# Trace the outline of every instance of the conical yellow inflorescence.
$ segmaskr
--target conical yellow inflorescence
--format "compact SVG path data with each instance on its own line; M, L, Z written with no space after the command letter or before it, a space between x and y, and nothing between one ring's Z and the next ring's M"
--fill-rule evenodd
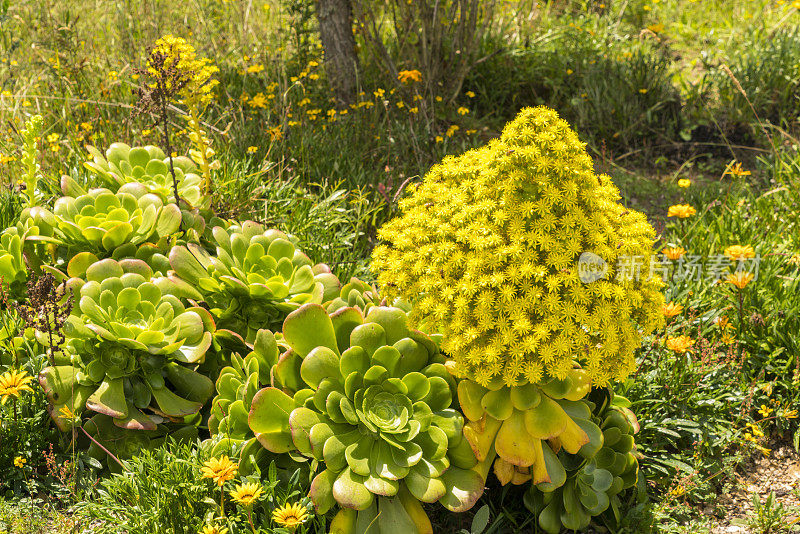
M550 108L526 108L504 130L500 139L457 157L445 157L400 204L401 215L385 225L378 233L383 242L374 252L372 265L385 292L415 300L413 321L444 334L443 350L455 359L455 373L485 386L499 382L509 385L565 377L578 361L596 386L626 377L634 368L633 353L643 335L661 323L661 279L651 274L652 245L655 233L642 214L619 204L620 195L608 176L594 174L592 161L573 129ZM596 280L586 279L582 257L606 275Z

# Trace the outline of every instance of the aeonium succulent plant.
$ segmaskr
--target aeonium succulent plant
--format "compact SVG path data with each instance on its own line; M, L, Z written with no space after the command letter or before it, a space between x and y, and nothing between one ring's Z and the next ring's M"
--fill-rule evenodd
M638 459L633 435L638 431L638 423L634 415L627 407L630 403L624 398L614 394L609 388L595 391L601 399L597 402L584 401L591 413L591 421L601 431L591 451L581 450L579 455L571 455L565 452L559 453L559 458L566 468L566 472L559 484L532 484L525 495L525 505L538 516L539 525L549 534L558 534L562 529L583 530L588 526L592 517L607 513L618 521L620 517L619 503L619 493L636 485L638 477Z
M61 429L69 428L85 408L112 418L115 425L121 428L139 430L154 430L159 421L178 420L196 414L213 393L213 382L193 369L203 361L212 341L213 320L208 312L198 307L186 308L178 297L168 292L173 286L164 279L152 278L152 269L141 260L130 259L118 261L107 259L89 264L82 275L85 279L72 278L66 286L75 291L78 302L65 325L68 357L41 371L40 380L51 404L50 413ZM73 262L72 271L80 270Z
M390 518L401 516L410 533L430 531L430 523L419 502L439 502L452 511L469 509L483 492L483 479L473 469L477 461L462 433L463 416L452 408L455 384L445 367L436 342L426 334L409 328L405 311L397 307L372 306L365 317L359 308L346 307L329 314L317 304L306 304L288 316L283 327L283 340L291 349L282 354L272 371L272 386L260 390L253 399L248 424L264 447L276 453L297 451L326 465L312 482L311 497L321 514L338 504L342 509L335 520L336 532L364 532L370 518L380 517L378 533L391 523Z
M241 333L249 343L253 342L259 329L279 327L286 315L306 303L321 303L329 299L339 291L339 282L325 265L313 265L308 257L298 250L286 234L276 230L266 230L258 223L249 221L239 225L232 225L226 228L216 226L211 230L212 252L196 243L173 247L168 258L176 276L196 288L194 299L206 301L222 327Z
M57 230L66 245L72 245L79 249L106 254L125 244L139 245L148 241L170 236L180 228L182 215L177 205L164 203L160 197L148 192L142 184L130 183L122 186L116 193L104 188L91 189L85 194L74 197L68 195L61 197L56 201L53 212L55 216ZM62 180L64 189L68 186L70 180Z
M208 426L211 437L210 443L212 456L226 455L238 459L239 472L246 476L253 472L263 458L275 458L258 441L247 423L253 399L259 390L270 384L270 370L278 361L279 347L272 333L267 330L261 330L257 333L252 351L243 358L236 354L232 355L231 364L222 369L216 382L217 394L211 402L211 413L208 420Z
M487 388L469 380L461 380L458 385L459 404L469 422L465 425L464 434L482 465L482 470L485 476L494 460L494 471L502 484L512 483L519 484L532 479L534 483L555 483L563 477L563 468L555 456L562 448L572 454L590 450L597 445L599 430L590 420L589 410L581 400L590 392L591 384L587 373L577 366L563 379L553 379L537 384L523 383L509 387L500 380L493 380Z
M135 182L144 185L148 192L158 195L165 202L175 203L173 184L172 169L178 184L178 195L191 207L204 207L204 199L200 189L201 176L195 172L198 168L190 158L183 156L173 156L170 167L170 159L160 148L150 145L142 147L131 147L124 143L112 143L106 151L105 156L96 148L92 146L86 147L93 159L83 165L103 180L108 188L115 191L127 183Z

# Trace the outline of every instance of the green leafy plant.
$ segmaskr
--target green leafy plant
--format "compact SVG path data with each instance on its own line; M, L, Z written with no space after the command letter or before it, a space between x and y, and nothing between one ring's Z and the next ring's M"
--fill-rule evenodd
M358 308L345 307L329 315L320 305L307 304L288 316L283 327L283 338L290 348L273 368L273 385L258 392L253 400L248 422L260 443L275 453L295 451L325 464L325 470L315 477L310 494L320 514L339 504L342 508L331 525L332 532L364 532L377 516L378 532L389 532L393 525L402 525L405 532L430 532L430 524L419 502L439 502L452 511L462 511L471 507L483 491L483 479L473 470L476 460L462 433L463 417L452 408L454 385L433 338L409 328L406 313L400 308L373 306L365 317Z
M170 236L179 230L181 223L181 213L176 204L165 204L159 196L148 192L147 186L137 183L127 183L119 188L116 193L104 188L97 188L76 197L68 196L71 191L65 186L64 195L56 201L53 212L57 221L56 225L66 244L76 247L81 251L92 251L107 255L123 244L141 245L149 240L156 240Z
M142 184L148 192L158 195L164 203L175 203L172 177L170 169L170 160L160 148L150 145L139 147L131 147L124 143L117 142L110 145L104 155L96 148L92 146L87 147L92 160L83 165L103 180L105 186L115 192L127 183L135 183ZM189 157L178 156L170 159L176 176L180 198L191 206L199 207L203 201L200 186L202 178L196 173L197 167Z
M62 429L70 428L84 408L108 416L118 428L155 431L158 422L174 418L178 420L196 414L213 393L213 381L192 369L204 360L213 336L205 324L214 324L210 314L200 307L187 308L175 294L169 292L173 287L162 279L152 279L152 270L144 261L106 259L85 265L85 280L73 278L71 286L81 297L64 330L69 340L69 359L47 368L41 373L40 380L53 406L50 414ZM143 409L151 409L154 416L144 414ZM78 268L73 258L73 271Z
M259 329L278 327L288 313L309 302L322 303L331 293L339 291L339 282L324 264L313 265L310 259L297 248L286 234L277 230L266 230L259 224L251 221L225 228L218 226L211 230L211 245L213 253L202 246L194 243L173 248L169 255L170 264L179 278L195 288L192 298L206 301L221 327L240 333L246 341L252 342Z

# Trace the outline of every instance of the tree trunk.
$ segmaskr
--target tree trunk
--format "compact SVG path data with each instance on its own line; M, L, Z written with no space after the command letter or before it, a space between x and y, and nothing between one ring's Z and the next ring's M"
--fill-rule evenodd
M320 35L325 55L324 60L325 70L330 84L339 105L348 105L355 102L358 64L352 27L352 10L350 0L317 0L317 16L319 21Z

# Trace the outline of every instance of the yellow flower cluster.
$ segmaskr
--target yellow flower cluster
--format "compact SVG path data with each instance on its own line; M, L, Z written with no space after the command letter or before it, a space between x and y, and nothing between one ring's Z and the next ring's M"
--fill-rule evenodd
M416 300L412 319L419 325L444 334L443 349L455 360L454 373L482 384L538 382L548 376L564 378L578 360L596 385L626 377L634 367L633 353L643 335L663 323L661 279L650 276L646 267L636 276L621 276L616 264L630 257L649 265L655 233L642 214L619 205L619 192L607 176L594 174L591 159L574 131L551 108L527 108L503 130L502 138L457 157L448 157L431 169L421 185L411 188L412 194L400 202L401 215L384 226L378 234L383 243L374 251L372 266L385 292ZM588 251L605 261L608 270L603 278L586 283L579 276L579 257Z
M212 79L213 75L220 70L206 58L198 58L195 49L185 39L166 34L156 42L148 59L147 72L151 77L156 78L162 75L154 66L153 61L157 54L165 56L164 69L173 69L184 76L188 77L188 81L180 92L180 96L187 104L202 106L211 101L212 97L211 91L218 82Z

